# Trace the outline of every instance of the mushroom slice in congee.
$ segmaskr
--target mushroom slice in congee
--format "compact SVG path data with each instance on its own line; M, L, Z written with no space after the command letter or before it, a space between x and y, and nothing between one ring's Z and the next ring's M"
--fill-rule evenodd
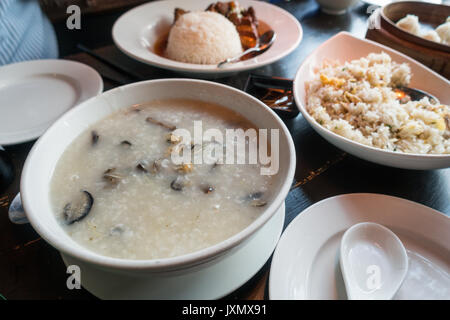
M226 143L204 141L196 147L194 141L184 141L172 131L176 128L188 129L193 140L194 121L201 120L203 132L211 128L220 130L225 138L225 129L236 129L236 124L245 129L255 127L239 114L220 106L193 100L170 99L153 101L139 106L139 112L130 112L135 106L120 110L94 124L72 142L57 163L51 184L51 200L55 215L68 234L77 242L95 252L107 256L129 259L150 259L171 257L190 253L216 244L241 231L259 217L270 197L274 176L260 175L260 164L219 164L213 162L198 164L192 162L177 164L172 162L170 151L197 153L216 145L222 151ZM82 191L89 190L89 195Z

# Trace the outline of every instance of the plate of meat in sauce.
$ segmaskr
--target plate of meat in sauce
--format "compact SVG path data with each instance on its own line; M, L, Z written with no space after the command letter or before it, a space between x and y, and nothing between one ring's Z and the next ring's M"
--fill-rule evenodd
M261 67L272 63L284 57L296 49L302 38L302 27L296 18L286 11L274 5L259 1L246 0L225 2L213 2L209 0L203 0L188 2L180 0L167 0L148 3L137 7L125 13L118 19L113 27L112 34L115 43L119 49L132 58L150 65L179 72L184 74L211 78L224 76ZM270 29L276 34L276 38L272 45L265 51L246 55L237 62L228 64L222 67L217 66L219 62L237 55L247 49L258 45L260 37Z

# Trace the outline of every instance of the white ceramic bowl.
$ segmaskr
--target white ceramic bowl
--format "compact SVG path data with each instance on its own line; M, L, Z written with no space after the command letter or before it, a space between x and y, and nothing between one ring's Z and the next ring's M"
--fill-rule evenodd
M356 4L360 0L316 0L320 5L322 10L326 13L334 15L340 15L346 13L347 9L352 6Z
M136 83L110 90L81 104L68 112L49 128L47 132L36 142L25 163L21 180L21 198L28 218L34 229L49 243L64 254L110 271L118 271L134 274L138 272L147 273L155 272L178 271L218 259L250 237L267 222L282 204L289 191L295 173L295 149L291 136L284 124L272 110L258 100L243 92L228 86L207 81L186 79L163 79ZM167 98L184 98L195 99L218 104L240 113L246 118L251 120L257 128L279 129L280 168L275 180L272 198L260 217L239 233L224 241L208 248L189 254L165 259L143 260L132 260L113 258L100 255L83 247L73 240L60 226L51 207L49 196L49 187L54 168L62 154L74 139L92 124L102 119L116 110L156 99L165 99Z
M261 21L269 25L277 34L276 40L267 51L251 59L236 63L229 64L222 68L218 68L214 65L204 65L179 62L157 55L154 51L155 44L161 35L169 31L173 21L173 11L177 7L192 11L203 11L214 1L206 0L187 1L183 0L165 0L163 1L152 1L132 9L124 14L115 22L112 32L113 39L118 48L129 56L141 62L161 68L175 71L192 76L206 78L214 78L228 76L243 71L258 68L272 63L284 57L293 51L299 44L302 38L302 29L300 24L294 16L281 8L263 1L243 0L238 1L244 7L253 6L257 17Z
M435 72L414 60L392 49L369 40L361 39L355 37L346 32L341 32L321 45L309 56L304 61L297 72L294 81L294 95L296 103L304 117L318 134L339 148L357 157L380 164L400 168L426 170L431 169L446 168L450 166L450 155L437 155L409 154L384 150L359 143L339 135L325 128L315 121L306 108L306 100L305 83L312 80L315 73L315 69L321 66L324 60L344 62L364 57L373 52L386 52L392 57L393 61L409 64L413 75L411 81L410 86L430 93L439 99L441 103L450 104L450 82Z

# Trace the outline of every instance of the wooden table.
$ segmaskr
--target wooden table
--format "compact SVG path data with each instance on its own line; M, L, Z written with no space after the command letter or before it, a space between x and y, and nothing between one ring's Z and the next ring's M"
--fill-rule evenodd
M359 192L381 193L400 197L418 202L450 215L450 169L429 171L416 171L396 169L377 165L355 158L332 146L314 132L301 115L293 119L285 120L295 142L297 157L296 181L286 200L286 217L285 226L303 210L314 203L326 198L341 194ZM58 252L40 238L30 225L14 225L9 222L7 213L9 204L19 189L19 179L24 161L34 142L30 142L5 148L10 157L15 168L15 178L12 183L0 196L0 294L9 299L94 299L86 290L68 290L66 286L66 269ZM253 73L291 78L302 61L310 52L325 40L340 31L346 30L363 38L366 32L367 6L360 4L344 16L332 16L321 13L313 0L303 1L294 0L289 2L280 2L279 5L289 11L301 21L305 37L297 50L277 63L252 71ZM120 52L113 44L95 49L95 52L133 70L148 79L180 77L175 73L151 67L132 60ZM230 299L267 299L267 280L270 264L270 260L251 280L238 290L226 297ZM130 80L85 54L74 54L66 58L86 63L107 76L122 81ZM249 73L245 72L235 76L217 81L242 89ZM115 86L113 82L105 81L105 91Z

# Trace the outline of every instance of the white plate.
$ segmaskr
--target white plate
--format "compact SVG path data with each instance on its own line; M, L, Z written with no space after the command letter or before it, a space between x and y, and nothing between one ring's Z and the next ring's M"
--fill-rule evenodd
M406 200L394 197L376 194L348 194L325 199L306 209L290 223L283 234L275 251L271 266L269 284L269 294L271 299L347 299L339 265L339 245L344 232L354 224L367 221L381 224L392 230L401 240L408 251L409 261L409 270L405 280L394 299L450 299L450 218L437 211L422 205ZM379 280L383 281L382 269Z
M0 68L0 145L10 145L36 139L54 122L64 113L77 104L102 92L103 84L101 77L95 70L88 66L77 62L65 60L35 60L7 65Z
M123 14L114 25L112 33L114 41L118 48L131 57L142 62L158 67L203 77L223 76L260 67L275 62L292 52L300 43L302 36L302 28L296 18L286 11L276 6L261 1L243 0L239 1L243 7L253 6L258 19L268 24L277 34L277 39L270 49L254 58L237 63L231 64L223 68L218 68L214 65L205 65L184 63L161 57L153 52L155 42L161 34L168 31L173 21L174 8L178 7L188 10L205 10L212 0L198 0L194 1L176 0L166 0L164 1L155 1L137 7Z
M377 53L386 52L391 56L392 60L401 63L406 63L410 66L412 74L410 86L430 93L438 98L442 104L450 104L450 82L435 72L409 57L390 48L369 40L357 38L346 32L341 32L325 42L306 58L298 70L294 80L294 95L296 103L304 117L318 134L339 148L357 157L380 164L400 168L425 170L441 168L446 168L450 166L450 154L445 155L431 154L409 154L384 150L359 143L339 135L325 128L316 122L306 109L306 101L305 83L312 80L315 75L315 69L321 66L323 61L337 61L341 63L364 57L373 52Z
M364 2L371 5L385 6L386 5L395 2L406 1L404 0L363 0L363 2ZM442 3L442 0L417 0L415 1L422 2L427 2L439 4Z
M267 261L275 248L283 228L285 213L285 207L284 202L271 219L252 237L244 244L232 253L215 263L202 268L195 267L189 272L141 275L132 276L112 273L85 264L66 255L62 255L65 265L79 265L81 272L81 282L84 288L101 299L217 299L225 296L233 292L253 277Z

